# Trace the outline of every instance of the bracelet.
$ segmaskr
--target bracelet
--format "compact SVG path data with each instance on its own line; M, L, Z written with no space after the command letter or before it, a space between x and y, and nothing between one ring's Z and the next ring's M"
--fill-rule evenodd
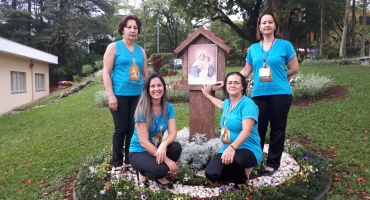
M231 144L230 145L236 152L236 148Z

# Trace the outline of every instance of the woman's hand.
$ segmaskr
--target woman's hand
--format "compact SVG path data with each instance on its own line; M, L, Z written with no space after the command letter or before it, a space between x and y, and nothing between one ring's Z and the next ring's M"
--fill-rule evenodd
M154 155L156 158L156 162L159 164L161 164L164 160L166 157L166 155L167 145L166 145L162 142L158 148L157 149L156 153Z
M229 145L225 150L222 155L221 157L222 161L223 164L228 165L233 163L233 161L235 154L235 150Z
M165 162L168 167L170 171L170 172L174 172L177 171L178 166L177 165L175 162L170 159L166 159L168 160Z
M112 95L108 97L108 102L109 108L113 111L117 111L118 107L118 103L117 99L115 95Z
M207 98L210 94L211 96L211 91L212 85L210 84L203 84L202 92Z
M224 81L218 81L213 85L218 85L218 88L222 88L224 85Z

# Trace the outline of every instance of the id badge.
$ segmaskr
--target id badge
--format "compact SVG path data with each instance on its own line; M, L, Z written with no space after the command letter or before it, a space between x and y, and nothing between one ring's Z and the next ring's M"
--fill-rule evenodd
M272 72L269 66L265 65L263 65L265 66L259 69L259 74L260 82L272 82Z
M152 144L157 148L158 148L162 141L162 134L163 133L159 132L154 136L152 138Z
M226 128L222 128L221 131L221 138L220 138L223 143L226 144L230 144L230 133L228 129Z
M268 68L261 68L259 71L259 76L262 77L270 76L270 69Z
M158 148L162 141L163 134L162 133L162 127L161 125L160 130L156 135L152 137L152 144L157 148Z

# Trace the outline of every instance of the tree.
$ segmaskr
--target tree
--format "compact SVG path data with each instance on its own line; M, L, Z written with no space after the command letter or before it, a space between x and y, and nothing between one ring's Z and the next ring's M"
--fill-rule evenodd
M340 47L339 55L340 57L344 57L346 54L346 42L347 36L348 30L347 32L348 27L349 13L350 8L351 0L346 0L345 12L343 29L341 42Z
M137 15L142 22L142 33L139 35L138 42L141 46L146 46L145 50L147 51L147 55L151 55L152 53L157 52L157 27L159 27L160 52L172 52L178 46L180 42L184 40L194 29L185 19L186 17L181 8L175 7L171 0L145 0L139 5L134 6L130 5L126 5L124 8L126 13L131 13ZM145 16L144 13L144 7L145 9ZM146 27L143 27L144 23ZM145 35L143 34L145 31Z
M1 11L0 36L5 37L12 40L35 48L58 56L59 64L64 71L59 70L61 74L66 74L70 76L78 73L82 64L78 63L86 56L89 42L103 38L111 32L107 22L110 17L114 14L117 0L102 1L94 0L76 0L72 1L66 0L35 0L19 1L13 0L11 1L1 1L0 5ZM53 65L52 70L57 69Z
M363 15L362 22L362 28L361 45L361 56L364 56L365 54L365 39L366 35L365 31L367 12L367 0L363 0L363 13L362 17Z
M317 11L318 7L325 3L329 5L324 10L328 13L326 16L323 27L323 31L335 30L342 25L342 12L339 12L343 6L342 0L326 0L325 2L320 0L293 0L281 0L277 1L273 0L264 0L266 1L252 0L196 0L190 1L174 0L174 3L179 7L183 8L189 20L200 22L206 22L218 20L230 26L242 38L252 42L256 42L257 19L261 12L268 10L276 12L279 18L279 23L281 30L282 38L290 40L293 34L294 41L303 41L304 44L308 43L308 33L311 31L316 32L320 32ZM231 15L240 15L242 19L242 23L238 25L233 22L229 17ZM304 19L302 19L302 14L305 14ZM301 26L303 22L305 26ZM306 32L302 32L304 28ZM297 38L297 32L299 36Z
M181 9L175 8L170 0L151 0L147 4L153 14L154 18L158 19L158 23L159 23L161 28L167 37L171 51L172 52L178 45L182 40L186 38L187 34L191 32L193 29L192 27L187 25L185 19L183 18L184 14Z
M320 57L323 57L323 47L324 41L323 43L324 37L324 9L325 3L324 5L325 0L321 0L321 13L320 17L321 15L320 26L320 44L319 51Z
M218 20L228 25L235 30L240 37L250 41L256 41L255 36L256 36L257 20L260 13L260 10L262 7L263 0L258 0L254 1L250 0L225 0L227 1L219 0L195 0L190 2L181 0L173 0L174 5L178 7L183 9L186 15L187 22L189 23L193 20L197 22L194 26L201 26L210 21L203 19L208 19L211 21L216 21ZM237 14L241 15L242 21L241 25L236 24L230 19L229 15L237 15Z
M352 0L352 27L351 25L352 31L352 49L354 50L356 47L356 5L355 0Z
M227 55L227 60L228 60L230 64L242 64L238 62L240 62L244 63L246 55L246 50L251 44L250 42L244 39L237 35L236 31L229 26L224 23L220 21L213 21L215 22L211 22L210 26L208 27L210 31L211 31L226 42L230 47L232 47L233 51L228 54ZM233 22L238 25L238 26L242 24L242 22L237 21Z
M290 0L282 0L278 1L274 0L267 0L267 6L279 16L280 29L281 37L285 39L290 39L291 28L292 22L292 15L294 15L295 14L293 10L292 9L293 4L292 3Z

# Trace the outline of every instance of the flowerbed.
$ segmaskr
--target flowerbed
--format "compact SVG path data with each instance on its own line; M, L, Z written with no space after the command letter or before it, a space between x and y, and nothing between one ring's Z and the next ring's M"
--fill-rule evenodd
M73 85L73 82L71 81L58 81L58 85L62 85L69 86Z
M88 159L81 168L75 184L75 189L76 197L80 199L91 199L95 198L104 199L275 199L312 199L321 195L330 184L332 173L329 168L328 162L314 153L306 150L303 147L288 141L286 144L286 149L283 155L281 168L272 176L260 176L258 172L263 169L263 165L259 165L253 172L247 184L235 186L231 183L226 182L212 183L205 178L203 170L207 163L201 163L205 160L210 160L208 154L201 159L195 160L189 158L189 156L198 157L202 157L202 152L197 154L184 152L179 161L179 170L168 177L174 181L174 189L169 190L158 185L153 181L150 181L150 188L144 188L137 184L136 176L129 173L125 176L120 176L112 174L111 169L111 152L105 152L101 155ZM188 143L188 130L185 128L178 132L178 140L181 144L184 150L196 149L201 151L200 146L207 148L216 145L220 142L217 138L204 143L202 135L198 135L194 140ZM216 153L215 149L210 151ZM268 150L266 145L264 150Z

